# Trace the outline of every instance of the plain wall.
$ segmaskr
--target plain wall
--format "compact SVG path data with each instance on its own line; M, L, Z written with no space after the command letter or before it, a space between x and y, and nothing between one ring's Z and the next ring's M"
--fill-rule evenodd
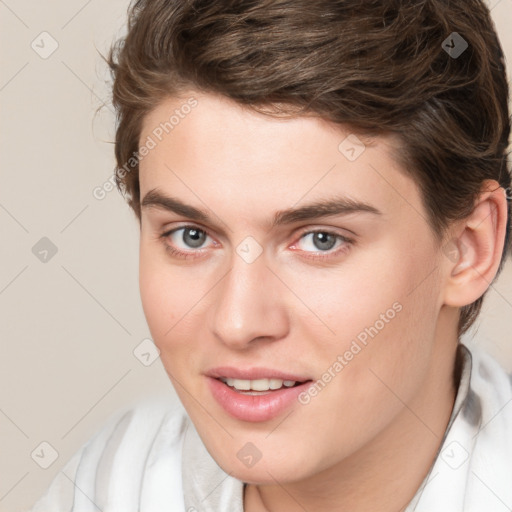
M31 2L10 0L0 3L1 72L0 83L1 119L0 155L2 175L0 193L0 309L1 313L0 402L0 512L15 512L27 509L44 491L53 477L71 456L116 410L154 393L177 399L158 359L148 367L135 357L134 350L149 334L140 303L138 287L138 226L134 216L115 189L100 201L93 196L93 190L110 180L114 166L113 148L114 126L106 66L96 50L105 53L113 39L123 33L128 3L124 0ZM512 346L509 336L512 312L512 265L508 262L499 280L490 287L475 341L489 350L507 368L512 370ZM492 0L490 5L509 63L512 58L512 0ZM56 449L59 458L44 470L30 454L44 453L39 462L52 453L40 443L47 442ZM95 117L94 111L105 102L105 108ZM58 48L49 56L45 55L57 44Z

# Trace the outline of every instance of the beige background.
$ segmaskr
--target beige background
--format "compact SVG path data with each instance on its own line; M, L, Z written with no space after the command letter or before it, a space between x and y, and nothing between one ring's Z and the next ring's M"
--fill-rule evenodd
M108 73L95 48L104 53L113 39L123 33L127 0L52 1L0 0L1 75L0 80L1 121L0 266L1 355L0 360L0 512L17 512L30 507L71 455L113 412L154 392L176 399L159 360L146 367L133 352L149 334L138 295L138 233L135 218L115 189L100 201L91 192L111 177L114 163L112 145L114 120L109 102ZM508 263L498 282L491 288L478 329L478 343L487 347L508 369L512 369L512 344L509 336L512 312L512 263ZM490 4L509 62L512 58L512 0L491 0ZM31 250L45 236L58 250L45 264ZM47 470L39 466L51 463L52 450L41 442L48 442L59 455ZM94 110L105 101L107 107L94 119ZM58 48L49 56L45 55L58 43Z

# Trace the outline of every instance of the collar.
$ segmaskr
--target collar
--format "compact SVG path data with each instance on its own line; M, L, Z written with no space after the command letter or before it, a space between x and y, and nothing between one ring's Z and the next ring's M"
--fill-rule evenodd
M182 449L182 482L184 494L185 511L218 512L243 512L243 483L223 471L217 464L205 447L193 424L187 414L187 424L184 434Z

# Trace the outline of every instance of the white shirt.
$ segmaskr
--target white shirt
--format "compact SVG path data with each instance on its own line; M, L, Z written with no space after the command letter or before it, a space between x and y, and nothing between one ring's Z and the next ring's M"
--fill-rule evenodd
M172 405L158 400L144 402L128 410L120 411L90 440L78 451L55 478L46 493L33 507L32 512L243 512L243 483L226 474L210 456L181 404ZM451 417L437 457L422 485L407 508L405 512L509 512L512 508L512 379L492 357L476 349L471 350L460 344L463 364L460 384Z

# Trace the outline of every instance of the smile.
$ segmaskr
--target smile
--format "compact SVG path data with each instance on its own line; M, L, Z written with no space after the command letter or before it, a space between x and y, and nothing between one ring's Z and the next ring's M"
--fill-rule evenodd
M211 372L206 376L208 387L214 399L224 412L233 418L246 422L264 422L280 416L297 403L297 398L300 393L306 390L313 380L294 375L263 369L243 370L232 368L220 368Z

